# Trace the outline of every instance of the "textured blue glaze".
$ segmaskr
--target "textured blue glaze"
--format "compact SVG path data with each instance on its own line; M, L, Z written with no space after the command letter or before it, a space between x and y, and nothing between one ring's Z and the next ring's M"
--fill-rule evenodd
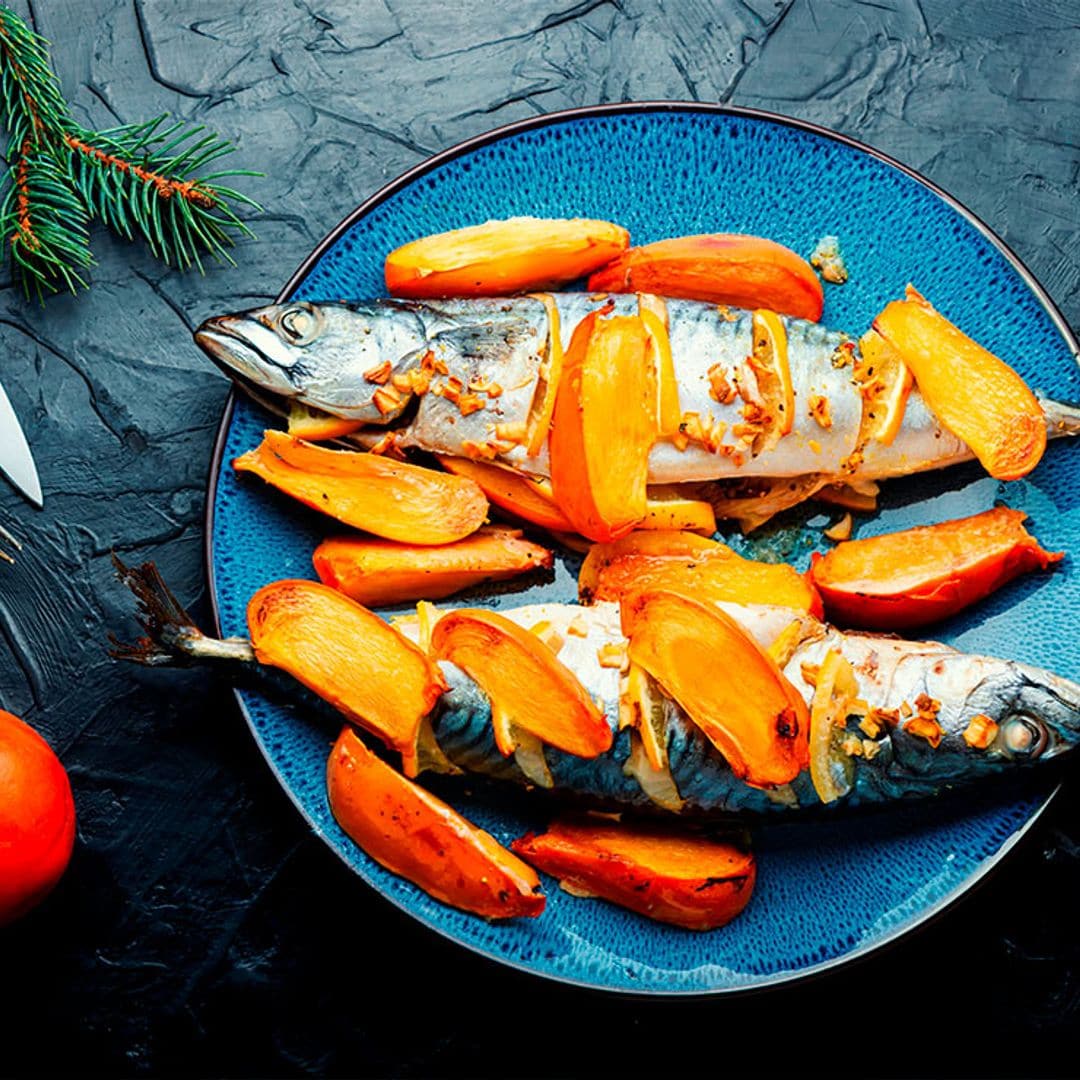
M849 285L826 288L825 323L858 335L884 303L913 280L945 314L1016 367L1031 383L1060 398L1080 399L1080 376L1067 344L1035 295L1001 252L958 212L912 178L859 150L815 134L758 119L702 113L651 113L579 118L507 136L436 167L374 208L336 240L297 289L296 296L317 300L381 295L385 252L419 235L514 214L609 217L629 227L636 243L700 230L766 234L806 255L826 232L839 235L851 275ZM756 894L745 913L727 928L703 936L657 925L599 902L571 899L548 881L548 910L537 920L495 926L448 909L374 864L347 839L328 812L324 782L325 760L335 733L247 691L243 696L257 740L285 787L327 843L368 882L426 924L478 951L537 973L619 991L687 993L737 989L802 974L886 942L964 890L1013 841L1047 793L1007 792L843 820L762 828L754 834L760 869ZM239 481L227 463L254 444L271 419L243 400L234 415L217 490L213 531L214 585L225 634L244 634L246 601L259 586L284 576L313 577L309 553L332 526L249 478ZM982 510L1000 499L1031 513L1033 529L1048 549L1067 549L1080 531L1080 462L1075 447L1057 444L1028 480L1003 487L972 466L886 484L881 513L857 524L861 536ZM962 649L1015 657L1080 679L1080 641L1072 629L1080 595L1080 582L1070 556L1054 574L1027 576L934 633ZM502 841L543 825L546 807L517 792L447 781L433 787ZM819 509L795 509L759 535L732 541L746 553L807 563L811 551L822 546ZM573 598L579 558L559 559L553 581L481 594L494 607Z

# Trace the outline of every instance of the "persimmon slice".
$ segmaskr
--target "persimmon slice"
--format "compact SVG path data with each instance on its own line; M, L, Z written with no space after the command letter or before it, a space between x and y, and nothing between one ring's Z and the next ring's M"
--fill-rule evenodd
M653 919L693 930L708 931L728 923L744 909L753 892L757 870L753 854L734 845L666 827L599 821L553 823L543 835L529 834L512 843L513 850L542 871L558 878L563 888L574 895L599 897Z
M558 286L585 275L610 261L629 246L629 233L623 228L610 222L585 219L545 219L530 217L513 217L423 237L392 251L385 260L385 279L390 295L414 298L503 295Z
M788 248L768 239L742 234L705 234L667 239L628 250L589 278L589 290L622 292L643 291L670 297L699 300L749 309L763 308L817 322L821 316L824 300L822 285L810 264Z
M684 540L688 534L657 533L670 545L666 550L661 543L648 547L635 541L646 534L637 532L610 545L594 545L582 566L579 576L579 593L584 603L600 600L620 601L636 592L654 589L663 589L705 601L784 606L820 617L823 607L814 585L804 576L786 564L771 564L743 558L721 543L711 542L694 548Z
M973 340L936 311L919 293L909 286L904 300L891 302L874 320L873 327L898 353L911 372L928 407L941 424L968 445L990 475L1000 480L1015 480L1029 473L1038 463L1046 447L1047 436L1044 413L1034 394L1012 368Z
M844 625L881 629L912 628L941 620L980 600L1018 575L1034 570L1043 570L1062 559L1063 553L1047 553L1022 525L1028 515L1016 509L997 507L969 517L841 543L825 555L815 555L810 574L824 600L829 619Z
M479 609L458 609L443 616L434 627L431 644L432 656L454 662L476 682L490 700L496 743L506 757L515 750L511 727L520 728L553 747L584 758L594 757L611 748L612 734L605 716L573 673L560 662L549 647L535 635L494 611Z
M492 503L524 520L556 532L574 532L574 526L556 505L550 491L550 486L505 466L465 458L437 455L437 459L444 468L455 474L472 480Z
M716 541L689 531L648 530L636 531L611 543L598 543L591 545L579 573L579 595L585 604L604 597L596 596L602 574L609 565L624 558L638 559L644 565L675 560L685 562L694 560L703 551L720 550L729 551L730 549Z
M552 551L524 538L522 531L502 526L483 526L474 533L451 544L435 546L419 546L366 537L336 537L327 539L316 548L312 561L320 580L366 606L376 606L410 601L439 599L486 581L503 580L552 564Z
M414 753L420 726L447 686L435 662L379 617L327 585L303 580L284 580L266 585L253 595L246 610L251 643L260 662L286 671L352 720L407 757Z
M598 319L595 312L585 317L575 330L564 364L549 442L551 477L556 503L578 532L592 540L610 541L632 530L646 516L648 457L656 435L653 405L653 380L647 365L646 336L641 318L629 316Z
M491 919L539 916L546 904L536 872L484 831L471 824L446 803L398 773L369 750L350 727L343 728L327 764L328 803L335 818L349 837L376 862L410 881L444 904Z
M251 472L298 501L348 524L384 538L423 545L451 543L475 531L486 519L489 504L478 486L469 479L363 452L328 450L292 437L283 432L267 430L261 445L233 460L235 470Z
M735 775L752 786L769 787L791 782L808 762L808 714L805 703L781 672L773 659L738 624L717 607L661 589L632 595L621 605L623 632L629 639L629 658L652 675L668 695L679 704L730 765Z

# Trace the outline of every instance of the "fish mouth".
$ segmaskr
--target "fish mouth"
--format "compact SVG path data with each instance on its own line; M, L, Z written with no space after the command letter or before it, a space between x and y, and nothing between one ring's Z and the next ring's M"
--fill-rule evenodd
M295 389L283 365L262 351L243 328L250 320L232 316L218 316L206 320L193 334L195 342L226 375L248 389L253 388L293 397Z

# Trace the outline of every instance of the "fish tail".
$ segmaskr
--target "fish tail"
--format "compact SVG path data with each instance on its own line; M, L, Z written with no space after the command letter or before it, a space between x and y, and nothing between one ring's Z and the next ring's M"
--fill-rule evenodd
M220 659L248 662L256 661L254 651L250 643L241 639L214 639L205 635L165 582L154 562L147 562L138 567L125 565L114 551L112 561L119 580L132 592L137 602L137 619L145 635L131 644L124 644L111 632L109 654L115 659L139 663L145 666L177 665L209 659Z

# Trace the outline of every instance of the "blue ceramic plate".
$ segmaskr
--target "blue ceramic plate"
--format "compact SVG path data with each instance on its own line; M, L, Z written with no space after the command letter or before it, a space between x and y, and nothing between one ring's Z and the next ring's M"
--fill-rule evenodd
M703 106L633 105L582 110L516 124L439 155L380 192L339 227L305 263L281 295L314 300L382 295L382 261L388 251L417 236L511 215L605 218L627 225L636 244L692 232L740 232L768 236L805 255L825 233L840 236L851 274L847 286L826 288L825 324L860 334L880 308L913 280L947 316L1018 368L1029 382L1060 398L1080 399L1075 341L1041 289L999 240L955 202L894 162L830 133L761 114ZM798 978L867 952L914 928L960 895L1000 860L1036 817L1050 790L985 793L926 808L906 808L838 822L761 828L753 838L759 861L758 890L747 910L728 927L703 935L665 927L599 902L571 898L547 880L548 907L542 918L495 926L449 909L372 862L340 831L327 806L323 776L333 729L251 692L238 695L256 740L281 783L321 838L368 883L421 922L478 952L539 975L610 990L667 994L733 991ZM227 464L275 422L246 399L238 399L224 421L207 522L212 588L223 633L244 635L246 600L264 583L286 577L313 577L310 552L333 524L288 502L257 481L239 481ZM1069 549L1080 532L1080 458L1073 447L1057 443L1027 481L1002 486L971 466L886 485L880 513L858 523L858 536L974 513L1000 500L1029 511L1038 538L1051 550ZM1080 606L1080 580L1070 559L1053 574L1028 576L937 632L960 649L1009 656L1080 678L1080 647L1070 618ZM545 824L533 800L515 791L468 795L461 782L436 787L472 820L504 841ZM743 550L805 566L827 519L813 506L794 511L749 541L733 540ZM549 600L574 601L577 559L566 556L551 582L470 597L496 607Z

